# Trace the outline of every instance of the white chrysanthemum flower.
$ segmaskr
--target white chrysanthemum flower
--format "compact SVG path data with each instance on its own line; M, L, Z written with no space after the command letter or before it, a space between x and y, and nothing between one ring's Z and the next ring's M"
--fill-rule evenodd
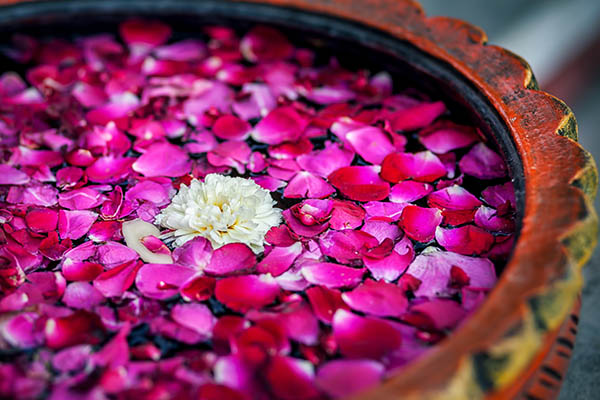
M256 254L264 250L264 238L269 229L280 224L281 218L281 210L273 206L277 203L271 197L270 192L261 187L252 180L236 177L230 177L217 174L210 174L205 177L204 182L194 179L190 182L190 186L182 185L179 191L173 198L171 203L156 216L155 223L163 227L174 230L171 234L175 241L175 245L180 246L195 237L202 236L209 240L215 249L229 243L243 243L249 246Z

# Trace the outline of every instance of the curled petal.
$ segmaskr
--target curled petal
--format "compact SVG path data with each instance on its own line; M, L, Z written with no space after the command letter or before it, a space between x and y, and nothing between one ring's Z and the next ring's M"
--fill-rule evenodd
M173 253L174 262L180 265L191 267L197 270L202 271L209 263L213 254L213 250L209 241L203 237L197 237L188 241L181 246L175 249Z
M285 188L284 192L284 196L290 198L324 198L335 192L335 189L323 179L306 171L301 171L295 175Z

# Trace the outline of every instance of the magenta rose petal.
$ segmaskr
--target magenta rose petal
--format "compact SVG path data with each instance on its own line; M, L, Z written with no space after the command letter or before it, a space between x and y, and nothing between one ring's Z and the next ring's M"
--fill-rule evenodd
M394 146L386 134L379 128L370 126L351 131L346 134L345 138L351 145L356 152L366 161L372 164L380 164L386 156L396 150Z
M233 115L223 115L217 119L212 127L212 131L214 135L221 139L228 140L244 140L249 135L251 128L249 123Z
M256 257L252 250L246 245L242 243L229 243L215 250L212 254L209 264L204 268L204 272L212 275L221 276L225 276L244 273L247 272L256 265Z
M360 250L364 247L370 248L378 245L379 241L373 236L366 232L354 230L350 230L338 231L330 230L318 241L323 254L334 259L343 264L354 264L361 259L361 255Z
M475 287L488 289L493 287L496 281L496 274L492 262L485 258L470 257L450 252L435 250L418 255L408 268L407 273L421 281L421 284L415 292L415 296L423 296L430 297L450 295L456 292L456 290L448 286L451 281L451 270L453 266L459 265L469 278L470 282L470 286Z
M100 274L93 282L94 287L106 297L120 297L133 283L139 270L143 264L139 261L129 261L113 268Z
M443 102L437 101L438 102L427 103L423 103L404 109L392 113L389 117L392 128L396 130L408 131L426 127L432 123L437 118L445 112L446 108Z
M302 253L302 242L296 242L292 245L287 247L275 247L266 255L264 259L259 262L257 266L257 271L262 274L268 273L275 277L279 276L289 269L298 256Z
M333 206L329 223L332 228L337 230L352 229L359 227L363 223L366 213L364 209L355 203L348 201L339 200L335 199L332 204Z
M132 165L133 170L142 174L147 177L155 177L159 176L178 177L187 174L191 168L191 163L186 153L180 147L167 143L157 143L150 146Z
M51 318L47 320L44 328L45 345L51 349L59 349L80 344L96 344L100 341L96 333L102 330L102 325L97 315L81 310L67 316Z
M274 356L266 367L265 374L267 382L271 390L276 397L283 400L306 399L319 398L319 393L314 385L314 368L310 362L294 358L282 356Z
M122 23L119 27L119 32L125 43L129 45L133 54L139 54L148 51L165 43L171 35L171 29L169 26L157 21L136 19L132 19Z
M508 202L513 209L516 207L516 203L514 189L512 182L508 182L501 185L490 186L482 191L482 197L484 201L493 207L498 208L502 206Z
M379 202L373 201L367 203L363 205L368 219L373 219L390 222L397 221L400 217L405 207L409 205L408 203Z
M393 153L388 155L383 161L381 168L381 177L389 182L396 183L403 180L412 179L419 182L432 182L439 178L446 176L447 171L444 165L436 155L429 151L425 151L417 153Z
M135 160L134 158L126 157L118 157L110 155L109 156L101 157L91 163L91 164L85 171L86 175L90 181L101 183L113 183L125 178L131 173L131 166Z
M414 249L411 241L406 236L396 244L393 251L388 255L381 258L363 257L363 262L375 279L382 279L389 282L397 279L407 268L409 264L413 261L414 255Z
M83 282L73 282L67 285L62 301L68 306L75 309L82 309L90 311L96 306L100 305L104 300L104 295L88 282Z
M30 181L30 177L25 173L9 165L5 164L0 164L0 185L24 185Z
M167 204L170 200L168 191L165 186L150 180L143 180L131 187L125 194L125 200L130 202L139 201L148 201L159 206Z
M408 306L408 300L405 293L396 285L382 281L375 281L369 279L351 291L342 294L342 298L352 309L372 315L383 317L397 317L403 314L406 310Z
M335 314L333 318L333 334L341 353L345 356L351 358L365 358L378 359L382 357L386 354L396 349L401 345L402 339L401 334L388 322L382 319L371 317L362 317L340 308ZM378 340L373 340L373 338L378 338Z
M57 228L58 220L58 212L55 210L47 208L33 208L28 211L25 217L25 220L28 227L35 232L41 233L53 231Z
M442 214L440 210L432 208L425 208L413 205L408 205L403 210L399 221L399 225L408 236L413 239L422 242L429 242L435 237L436 229L442 222Z
M5 320L0 328L0 337L13 346L17 348L31 348L41 344L41 339L35 330L35 326L38 316L34 313L20 313Z
M154 54L160 59L164 59L176 61L197 61L205 57L207 50L205 43L199 40L191 39L187 39L174 43L158 47L154 49Z
M216 284L216 278L204 276L193 276L190 280L186 281L182 286L180 290L180 293L183 298L188 301L204 301L209 299L214 293L215 288Z
M428 206L440 209L444 218L444 224L459 225L473 221L473 217L477 208L482 204L481 201L462 187L457 185L453 185L436 191L432 193L428 196Z
M324 323L331 324L335 312L339 309L349 309L347 305L343 302L341 291L334 289L330 289L324 286L314 286L306 290L306 293L316 317Z
M391 202L402 203L409 202L413 202L422 198L429 194L433 190L433 186L427 183L425 183L407 180L398 183L392 187L390 192L389 199Z
M379 177L380 168L376 166L351 166L338 169L328 176L328 180L344 195L352 200L363 201L375 201L387 198L390 190L390 185Z
M307 225L303 224L299 219L294 216L292 210L288 209L288 210L283 211L282 215L286 223L292 231L296 234L301 236L312 237L316 236L326 230L328 226L328 222L326 221L322 223Z
M355 359L357 360L333 360L323 364L319 368L315 380L315 384L328 395L337 398L344 398L358 393L376 385L383 379L385 368L381 363L373 360Z
M173 307L170 314L173 320L183 326L195 331L199 334L207 338L212 337L212 332L216 319L212 314L210 310L205 304L193 303L191 304L178 304Z
M58 226L59 234L62 239L78 239L87 234L91 227L98 217L97 213L91 211L83 210L67 211L69 210L60 210L59 213Z
M241 98L235 100L232 105L233 111L241 118L247 121L253 118L264 117L271 111L276 108L277 104L276 100L270 89L267 85L259 83L247 83L242 86L240 94Z
M324 262L315 262L302 266L301 272L305 279L312 284L324 286L328 288L350 288L355 286L361 281L365 271L363 268L354 268L332 263Z
M195 269L175 264L144 264L139 270L135 278L135 282L137 287L143 295L149 298L161 300L171 297L177 294L181 286L190 278L198 272Z
M439 227L436 229L435 236L438 243L447 250L457 253L465 255L481 254L487 251L494 243L494 236L488 232L478 227L471 225L467 225L452 229L446 229Z
M361 230L368 233L374 237L381 243L386 239L390 239L394 241L400 237L402 233L397 225L386 221L382 221L374 219L366 220Z
M291 198L324 198L334 193L335 189L323 179L306 171L299 171L287 185L284 190L284 197Z
M268 274L264 275L245 275L225 278L218 281L216 286L215 293L216 298L228 307L236 311L245 312L253 308L260 308L273 302L281 290L275 280Z
M282 180L267 176L261 175L263 176L256 176L251 178L254 182L263 188L267 190L272 192L276 191L281 188L286 186L286 182Z
M478 143L464 156L461 159L459 163L459 167L462 172L480 179L489 179L502 178L507 175L507 168L502 157L483 143Z
M98 261L109 269L126 262L136 260L139 256L134 250L120 243L112 241L108 241L99 247L97 251Z
M325 178L327 177L336 170L350 165L354 157L354 152L342 147L337 143L327 142L324 149L313 151L307 154L303 154L297 158L298 165L304 170Z
M6 197L6 202L13 204L18 204L33 205L47 207L57 204L58 198L58 190L49 185L34 183L32 183L28 186L11 186Z
M285 59L291 56L293 51L293 47L286 37L276 30L270 27L262 26L257 26L246 33L240 42L240 51L247 60L253 62L275 61Z
M63 277L69 281L90 281L94 279L104 271L104 267L97 263L85 261L73 260L68 258L63 260L61 265Z
M88 187L86 187L59 193L58 200L59 205L70 210L85 210L95 208L102 204L105 200L107 198L98 191Z
M285 142L294 142L298 140L308 125L309 121L307 118L301 115L293 108L289 106L275 108L264 118L257 124L251 134L252 138L257 141L271 145L276 145Z
M497 210L484 206L480 206L477 210L474 216L475 225L490 232L495 232L510 233L514 232L515 226L514 222L512 218L499 216Z
M455 124L449 121L444 121L435 124L419 132L419 139L424 146L429 150L437 154L443 154L456 149L466 147L480 140L480 138L475 128L468 126Z
M193 268L201 272L209 263L213 254L213 250L209 241L203 237L197 237L188 241L181 246L176 248L173 252L174 263L184 266Z

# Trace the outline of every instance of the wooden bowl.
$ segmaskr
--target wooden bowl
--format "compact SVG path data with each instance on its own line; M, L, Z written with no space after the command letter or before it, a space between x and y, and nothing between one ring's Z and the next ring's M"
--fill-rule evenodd
M112 0L36 1L0 0L0 34L17 29L33 30L39 34L93 30L132 15L150 16L177 21L176 29L189 32L204 22L245 23L270 23L283 28L292 35L325 52L333 51L361 65L375 65L401 73L419 82L422 90L432 91L453 103L453 111L481 126L483 131L496 142L507 160L516 190L520 224L514 251L496 286L486 301L462 327L432 351L380 385L356 398L372 400L399 398L551 398L556 396L573 347L582 282L581 267L588 259L596 243L598 219L591 203L597 189L597 172L593 158L577 142L577 125L571 110L558 99L539 90L531 69L524 60L506 50L486 43L486 36L480 29L459 20L441 17L427 18L417 3L406 0L258 0L236 1L215 0L195 1Z

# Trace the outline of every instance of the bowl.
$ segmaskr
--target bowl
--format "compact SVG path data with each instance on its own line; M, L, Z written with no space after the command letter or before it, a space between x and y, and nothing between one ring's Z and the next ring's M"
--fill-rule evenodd
M375 0L360 2L348 0L270 0L228 1L76 0L36 1L0 0L0 34L19 30L38 35L59 35L115 29L117 22L131 16L153 17L176 23L176 29L183 35L189 35L203 23L221 23L245 26L258 23L274 25L298 41L317 48L320 53L334 52L354 66L379 66L411 78L426 92L434 92L450 104L454 113L479 126L497 145L506 159L515 188L518 212L517 239L511 256L496 286L484 304L452 335L432 351L357 399L420 398L550 398L556 396L573 347L582 282L581 268L588 259L596 243L597 217L592 204L598 181L594 160L577 142L577 124L571 110L560 100L539 90L532 71L524 60L504 49L486 43L486 36L480 29L461 21L443 17L427 18L417 3L411 1ZM19 69L3 59L3 70Z

